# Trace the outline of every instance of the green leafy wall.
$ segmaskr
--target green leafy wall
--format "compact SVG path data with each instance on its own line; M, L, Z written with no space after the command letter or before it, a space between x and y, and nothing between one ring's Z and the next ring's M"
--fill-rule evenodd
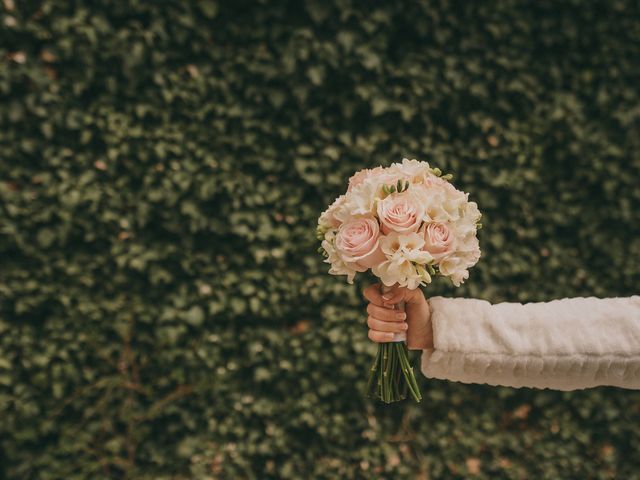
M361 288L330 276L316 251L315 222L320 211L343 190L353 170L415 156L451 173L483 210L482 259L461 290L436 281L427 294L476 296L494 301L538 301L578 295L620 296L638 293L640 262L640 9L637 1L429 1L357 2L353 0L277 1L2 0L0 20L0 477L11 479L276 479L597 478L640 478L640 394L611 388L566 393L466 385L421 379L425 403L382 406L362 397L366 372L376 347L367 341Z

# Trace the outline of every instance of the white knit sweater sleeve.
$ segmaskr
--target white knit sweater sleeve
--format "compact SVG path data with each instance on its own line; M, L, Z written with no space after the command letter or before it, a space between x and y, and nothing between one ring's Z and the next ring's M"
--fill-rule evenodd
M426 377L471 383L482 383L515 387L551 388L561 390L571 390L607 385L640 390L640 295L627 298L574 298L527 304L509 303L491 304L485 300L435 297L430 299L435 347L422 353L422 371Z

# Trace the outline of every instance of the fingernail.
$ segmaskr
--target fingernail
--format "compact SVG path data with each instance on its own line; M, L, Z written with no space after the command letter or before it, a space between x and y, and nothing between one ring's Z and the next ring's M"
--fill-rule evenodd
M402 312L396 314L396 318L400 320L404 320L406 317L406 313Z
M401 328L403 329L401 330L406 330L408 329L408 325L407 323L403 323Z
M388 300L391 299L391 296L387 295L383 295L382 297L384 300Z

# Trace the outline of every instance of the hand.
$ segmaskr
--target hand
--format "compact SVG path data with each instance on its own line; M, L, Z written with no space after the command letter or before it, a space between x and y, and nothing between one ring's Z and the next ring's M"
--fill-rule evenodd
M379 343L389 342L393 340L394 333L407 331L407 345L409 349L433 349L433 334L429 304L420 289L410 290L405 287L394 287L391 291L384 294L381 293L381 284L372 284L364 290L363 294L370 303L367 307L369 332L368 336L373 341ZM403 301L405 302L405 311L396 310L394 306Z

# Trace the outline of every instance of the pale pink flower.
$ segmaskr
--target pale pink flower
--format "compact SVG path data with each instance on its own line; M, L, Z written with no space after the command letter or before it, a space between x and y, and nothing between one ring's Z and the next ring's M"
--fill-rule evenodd
M436 261L450 254L455 250L456 244L456 236L446 223L433 222L426 225L422 232L424 236L425 243L423 249L430 253Z
M372 218L357 218L341 225L335 239L335 246L336 250L344 261L348 263L353 263L360 267L370 268L384 261L386 258L380 247L380 234L378 222Z
M403 233L417 232L425 216L423 204L422 206L411 188L401 193L394 193L379 201L377 207L377 213L382 227L382 232L386 234L392 231Z

